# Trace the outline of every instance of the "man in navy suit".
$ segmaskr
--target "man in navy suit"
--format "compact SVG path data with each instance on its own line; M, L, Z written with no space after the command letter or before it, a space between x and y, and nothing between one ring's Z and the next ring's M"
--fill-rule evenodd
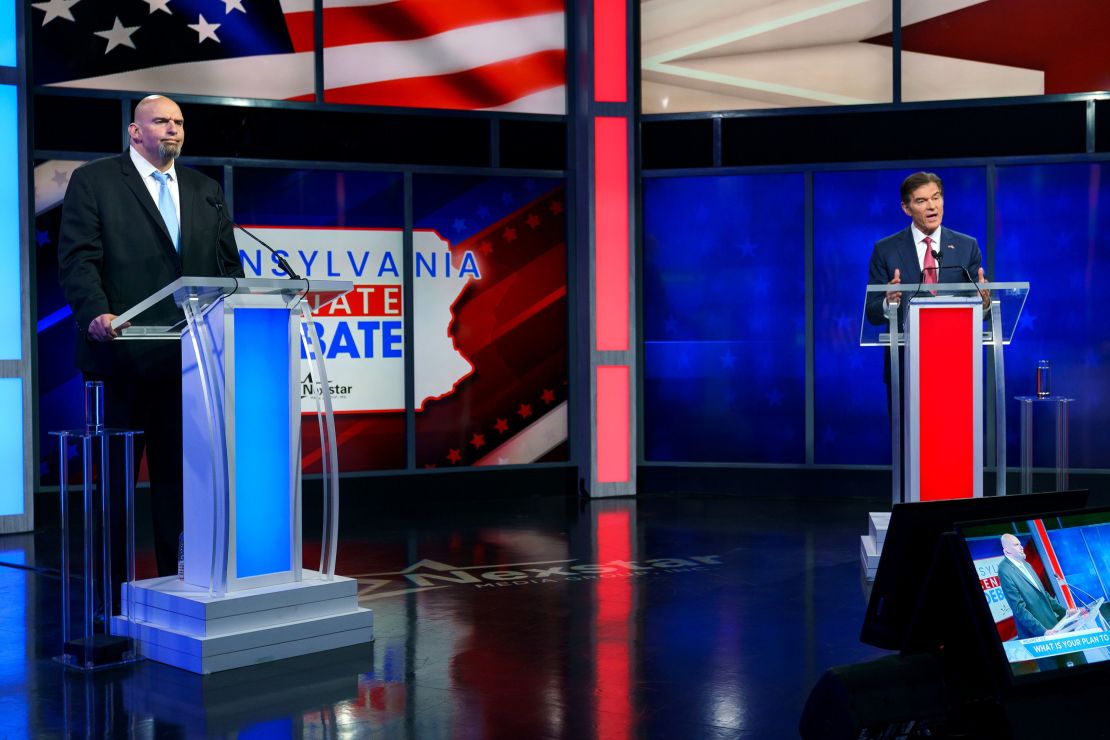
M139 102L128 128L129 148L121 155L90 162L73 172L63 204L58 253L60 282L77 324L76 364L87 378L105 382L105 413L108 426L139 430L137 459L145 444L150 481L156 561L159 575L176 574L178 541L182 526L182 490L181 351L179 341L124 341L110 322L154 292L182 276L243 276L243 271L229 222L209 201L222 202L222 188L212 179L192 169L174 167L184 141L184 119L178 104L166 97L153 94ZM183 320L182 311L168 297L139 320L145 323L171 325ZM113 581L118 582L124 571L122 518L113 522ZM122 517L121 485L113 480L113 510ZM122 474L119 459L113 461L114 474Z
M885 324L890 308L900 305L902 296L896 285L929 282L930 274L935 274L937 282L967 282L968 276L981 282L986 282L982 266L982 256L975 238L941 226L944 210L943 184L940 177L932 173L918 172L907 177L900 188L902 211L912 219L908 227L875 243L870 262L868 284L888 283L893 287L887 294L868 294L867 317L875 324Z
M997 568L1001 587L1013 614L1018 639L1055 635L1055 625L1066 615L1077 613L1076 609L1065 610L1053 596L1047 593L1038 577L1026 560L1023 547L1017 537L1012 534L1005 534L1000 537L1004 557Z
M887 293L868 293L865 315L871 323L880 325L887 322L890 311L901 310L903 296L899 288L902 283L912 284L929 282L952 283L968 282L969 277L981 283L986 282L980 249L975 238L942 226L944 207L943 184L940 177L933 173L917 172L905 178L900 189L902 211L912 219L908 227L875 243L870 262L868 284L886 283L892 287ZM890 355L885 353L884 376L888 391L888 406L890 401Z

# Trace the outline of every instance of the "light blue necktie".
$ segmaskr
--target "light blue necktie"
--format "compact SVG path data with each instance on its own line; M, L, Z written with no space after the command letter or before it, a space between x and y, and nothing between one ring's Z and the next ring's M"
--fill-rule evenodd
M168 174L156 171L151 174L159 182L158 207L161 215L167 227L171 239L176 250L180 251L180 229L176 209L168 185Z

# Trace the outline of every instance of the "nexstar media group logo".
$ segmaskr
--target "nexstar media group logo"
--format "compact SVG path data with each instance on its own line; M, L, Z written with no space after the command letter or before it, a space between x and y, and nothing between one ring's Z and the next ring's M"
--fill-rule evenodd
M301 381L301 399L322 397L323 391L323 384L315 381L310 371ZM333 382L329 384L330 394L333 399L338 398L347 398L352 392L354 386L348 385L341 385Z
M614 560L603 563L583 564L574 559L471 566L458 566L424 559L400 571L352 575L359 582L359 599L368 600L451 587L491 588L626 578L639 578L670 574L694 572L722 565L719 555L679 558L652 558L639 561Z

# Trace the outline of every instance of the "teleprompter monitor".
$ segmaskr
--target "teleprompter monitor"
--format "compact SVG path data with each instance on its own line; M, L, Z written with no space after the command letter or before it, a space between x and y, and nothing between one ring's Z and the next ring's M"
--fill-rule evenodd
M1081 509L1087 505L1088 494L1086 490L1054 492L953 500L895 504L893 510L860 635L861 641L884 649L898 650L903 648L920 592L924 584L941 534L951 530L956 522L992 519L1034 513Z
M1006 666L1001 672L1015 686L1103 669L1110 664L1110 535L1110 507L1079 511L1017 515L990 521L956 523L954 545L955 563L974 617L998 664Z

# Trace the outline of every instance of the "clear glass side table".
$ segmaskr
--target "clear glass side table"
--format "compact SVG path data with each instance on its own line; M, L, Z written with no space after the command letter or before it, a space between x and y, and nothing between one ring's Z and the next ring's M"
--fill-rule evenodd
M1039 397L1035 396L1019 396L1015 399L1020 403L1021 418L1020 425L1021 451L1021 493L1028 493L1032 491L1033 447L1033 407L1038 404L1055 404L1055 450L1056 472L1056 490L1066 490L1068 486L1068 419L1069 405L1076 399L1060 396Z

